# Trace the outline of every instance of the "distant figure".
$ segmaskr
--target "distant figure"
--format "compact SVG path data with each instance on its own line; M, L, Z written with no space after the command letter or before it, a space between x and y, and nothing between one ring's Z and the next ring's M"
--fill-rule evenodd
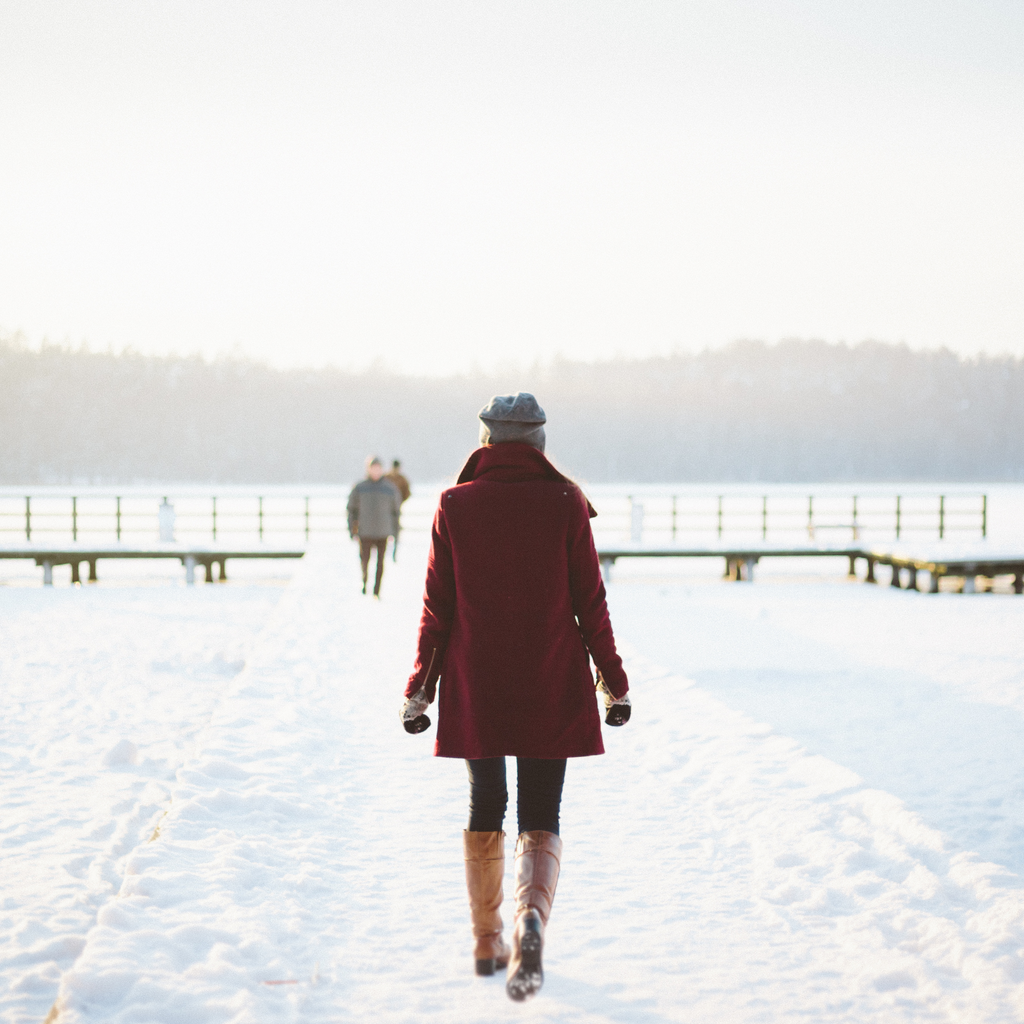
M400 471L401 464L399 460L395 459L392 464L392 468L385 476L395 485L399 492L401 503L403 503L411 496L411 491L408 479Z
M397 538L401 501L400 494L394 484L383 476L383 465L379 458L373 457L367 460L367 477L354 486L350 494L347 507L350 537L359 539L362 577L362 593L366 593L368 570L371 552L375 548L377 552L374 596L379 598L384 566L384 559L388 536Z
M401 462L394 458L391 471L386 476L395 486L398 490L402 505L410 497L411 491L408 479L401 473L400 468ZM398 534L396 533L393 545L393 561L397 561Z

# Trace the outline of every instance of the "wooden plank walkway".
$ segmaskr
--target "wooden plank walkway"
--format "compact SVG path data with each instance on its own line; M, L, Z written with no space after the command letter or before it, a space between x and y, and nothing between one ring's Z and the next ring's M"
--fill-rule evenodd
M227 559L295 559L303 557L305 550L258 547L253 548L173 545L124 547L112 546L104 547L21 545L15 547L0 547L0 559L30 559L43 568L43 585L52 585L52 570L54 566L70 564L72 572L72 583L81 583L81 564L88 563L88 582L98 582L97 562L102 559L178 559L185 568L186 584L194 584L196 566L202 566L206 583L214 582L213 566L218 565L217 580L222 582L227 580L226 567Z
M832 548L791 546L774 548L756 547L653 548L645 549L639 547L599 548L598 553L606 581L610 581L613 564L620 558L722 558L725 562L725 578L734 581L753 581L755 567L762 558L848 558L850 578L855 577L857 559L866 562L865 582L877 583L875 568L882 564L891 568L890 585L904 589L918 589L918 573L927 573L930 581L928 592L939 593L939 582L943 577L962 578L964 593L975 592L980 577L988 587L996 576L1012 576L1014 593L1024 594L1024 554L993 557L982 555L943 559L918 558L879 548L843 547ZM70 564L73 584L81 582L81 565L88 563L88 582L98 581L97 561L109 559L176 559L184 565L187 584L194 584L196 566L203 567L205 582L225 581L227 559L299 559L306 553L300 548L236 547L171 545L126 547L111 546L105 547L21 545L0 548L0 559L30 559L43 568L43 585L52 585L53 566Z
M929 593L938 593L941 577L963 578L963 593L973 593L977 588L976 581L980 577L991 586L991 580L998 576L1014 576L1013 589L1016 594L1024 594L1024 554L993 557L981 555L936 560L903 555L886 549L853 547L831 548L814 547L746 548L667 548L653 549L600 547L598 553L606 583L610 579L613 565L619 558L665 558L669 557L698 558L719 557L725 559L726 567L724 578L735 581L753 581L755 567L761 558L773 557L796 558L846 557L849 562L849 577L856 577L856 560L863 559L866 564L865 582L876 583L875 566L884 565L891 567L891 585L898 588L918 590L918 572L928 572L930 580Z
M891 586L903 587L903 575L906 570L906 589L919 590L917 576L919 572L928 572L930 579L929 593L939 593L939 579L947 577L963 578L963 593L975 593L977 579L981 578L989 582L997 576L1010 575L1014 576L1013 589L1016 594L1024 594L1024 556L996 557L975 556L949 559L933 560L901 555L883 551L873 550L863 553L868 565L867 582L874 582L874 564L882 564L891 567Z

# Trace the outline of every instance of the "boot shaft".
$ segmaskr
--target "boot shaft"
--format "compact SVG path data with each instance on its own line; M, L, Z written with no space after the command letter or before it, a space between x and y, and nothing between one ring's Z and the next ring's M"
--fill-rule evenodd
M521 833L517 843L515 869L515 897L517 918L531 908L536 909L545 925L550 915L559 876L562 841L555 833L539 830Z
M474 940L474 954L477 975L493 975L496 968L506 966L510 951L502 939L502 922L500 911L503 899L504 863L504 832L463 832L465 869Z
M467 888L472 918L474 936L480 936L500 933L502 926L500 910L503 898L505 832L473 832L463 831L464 845L464 858Z

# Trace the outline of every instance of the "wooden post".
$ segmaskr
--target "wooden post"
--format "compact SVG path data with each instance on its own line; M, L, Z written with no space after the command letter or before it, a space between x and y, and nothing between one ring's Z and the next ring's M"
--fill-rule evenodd
M72 496L72 537L73 541L77 541L77 497Z
M30 496L26 496L25 501L25 518L26 540L31 542L31 500Z
M217 500L216 496L212 496L212 538L215 542L217 538Z
M877 582L874 571L875 565L875 559L871 557L867 557L867 572L865 582L873 584Z
M218 582L227 582L226 565L226 558L222 557L219 561L219 571Z
M762 540L766 540L767 536L768 508L768 496L764 495L762 499Z
M856 578L856 556L850 555L852 556L848 556L849 560L848 578Z
M940 494L939 505L939 539L944 539L945 511L945 496Z
M961 592L967 594L974 594L976 590L977 565L969 563L964 566L964 584Z
M71 562L71 580L72 584L80 584L81 582L79 568L79 562L73 558Z
M721 539L723 530L723 497L720 495L717 502L717 535L719 540Z
M119 543L121 539L121 499L119 495L116 499L116 538Z
M630 537L632 542L640 544L642 540L645 508L643 503L637 501L631 497L630 500L631 505L630 516Z
M900 576L900 567L893 563L891 567L892 568L891 587L900 588L902 587Z
M901 496L897 495L896 498L895 525L895 536L898 541L900 539L901 531Z
M92 583L98 582L98 578L96 568L96 564L97 560L95 558L89 560L89 573L88 580Z
M931 580L928 593L939 594L939 582L942 575L935 571L930 571L930 580Z
M917 579L917 568L912 565L908 567L908 576L907 589L914 590L918 590Z
M982 494L982 501L981 524L981 535L983 539L987 538L987 494Z
M1013 588L1016 595L1024 594L1024 571L1019 571L1015 574Z

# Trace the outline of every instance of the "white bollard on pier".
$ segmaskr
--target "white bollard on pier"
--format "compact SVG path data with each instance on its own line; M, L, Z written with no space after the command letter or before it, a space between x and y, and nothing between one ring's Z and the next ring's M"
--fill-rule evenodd
M175 513L174 506L168 502L168 500L165 496L158 509L159 538L161 542L174 542L175 518Z
M642 502L637 502L631 498L630 521L630 536L633 543L640 544L642 540L644 517L644 506Z

